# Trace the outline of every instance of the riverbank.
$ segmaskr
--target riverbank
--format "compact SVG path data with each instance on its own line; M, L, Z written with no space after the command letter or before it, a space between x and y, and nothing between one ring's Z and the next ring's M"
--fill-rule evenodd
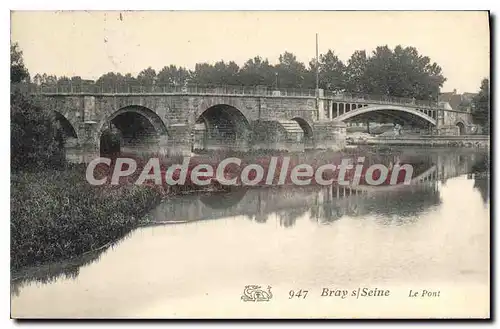
M108 244L121 238L136 227L141 217L161 201L162 194L159 189L129 184L113 188L92 186L85 180L85 166L70 166L65 170L52 170L35 173L25 172L13 172L11 178L11 270L69 258L80 255Z
M490 148L490 135L449 136L429 135L410 135L408 136L380 136L357 139L355 138L351 139L350 145L366 145L382 147L383 146L406 147L444 148L482 149L486 150Z

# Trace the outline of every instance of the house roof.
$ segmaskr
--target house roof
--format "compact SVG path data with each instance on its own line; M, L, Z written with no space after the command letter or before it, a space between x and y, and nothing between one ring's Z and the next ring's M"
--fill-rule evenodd
M462 101L462 95L458 94L457 95L455 91L453 92L440 93L438 100L440 102L448 102L452 108L452 109L457 110L458 110L459 106Z
M464 92L462 95L463 98L471 100L469 99L471 99L478 94L476 93L474 93Z
M469 101L476 95L475 93L471 93L465 92L462 94L457 94L455 89L453 92L445 92L440 94L438 98L439 102L448 102L452 108L452 109L456 110L460 110L460 106L463 101Z

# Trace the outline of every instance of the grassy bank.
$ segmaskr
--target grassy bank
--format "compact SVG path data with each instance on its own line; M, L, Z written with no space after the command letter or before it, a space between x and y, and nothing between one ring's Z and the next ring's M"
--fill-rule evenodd
M160 190L144 186L122 185L115 188L92 186L85 180L85 166L75 166L63 171L54 170L35 173L22 172L12 173L11 180L11 268L16 269L29 265L35 265L68 258L93 250L122 237L137 225L140 218L161 200L162 194Z

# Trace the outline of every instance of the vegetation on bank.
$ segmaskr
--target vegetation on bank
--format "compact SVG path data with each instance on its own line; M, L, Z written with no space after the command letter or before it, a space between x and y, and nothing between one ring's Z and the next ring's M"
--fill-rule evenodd
M85 180L85 166L73 166L64 170L49 170L37 173L23 172L13 172L11 178L11 267L15 269L29 265L35 265L50 261L55 261L76 256L103 246L122 237L138 224L139 219L161 200L162 195L159 190L130 184L112 188L104 188L91 185Z
M35 106L28 96L17 91L13 91L10 98L11 104L10 129L11 133L11 168L13 171L24 170L30 171L37 170L42 170L50 168L63 168L65 165L64 142L62 132L57 126L54 113Z

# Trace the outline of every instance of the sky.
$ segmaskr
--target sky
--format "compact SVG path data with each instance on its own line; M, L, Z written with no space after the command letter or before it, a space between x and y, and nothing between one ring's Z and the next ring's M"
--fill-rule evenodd
M432 12L386 11L359 12L347 11L231 11L193 12L153 11L70 11L63 12L37 11L14 11L11 15L11 42L18 42L23 54L25 63L32 77L37 73L71 76L77 75L87 79L96 79L101 75L110 71L137 74L143 69L150 66L158 71L162 66L173 64L193 69L197 62L235 61L240 66L248 59L258 55L274 63L278 62L279 55L285 51L293 52L306 66L315 55L315 34L319 34L319 53L324 53L331 48L345 63L355 50L366 50L370 54L378 45L387 45L392 48L398 45L417 47L418 51L440 65L447 80L441 91L476 92L482 79L489 77L490 63L489 21L487 12L436 11Z

